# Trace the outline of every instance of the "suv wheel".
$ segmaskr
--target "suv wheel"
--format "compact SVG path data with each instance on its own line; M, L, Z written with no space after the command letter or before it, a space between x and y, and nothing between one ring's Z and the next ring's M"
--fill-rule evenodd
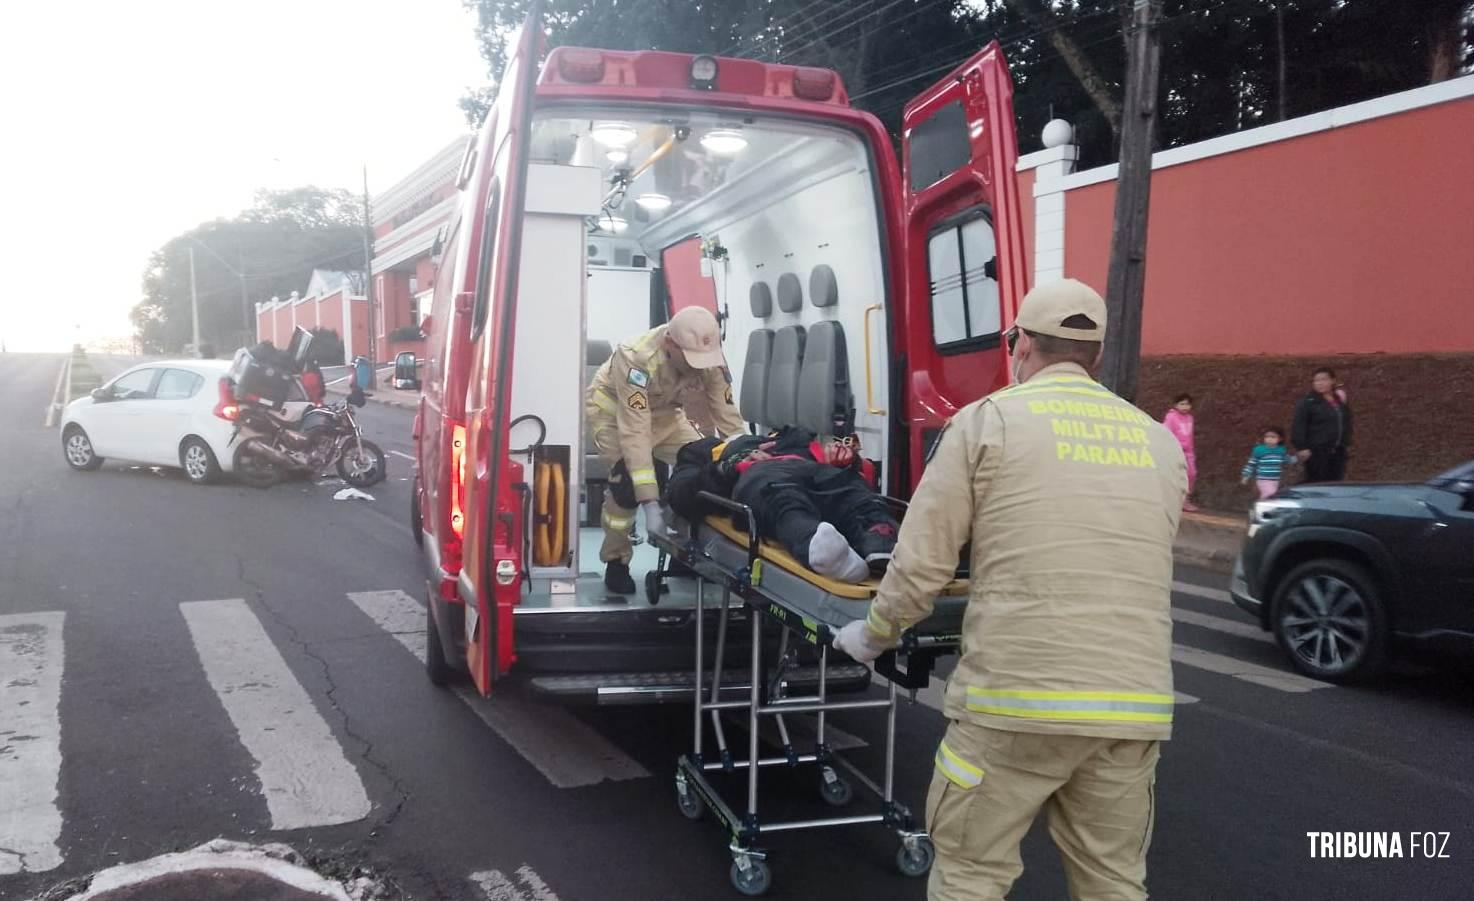
M1309 561L1294 568L1276 587L1270 614L1271 630L1296 669L1310 677L1336 683L1364 680L1377 674L1385 661L1388 631L1386 612L1376 582L1363 566L1338 559L1330 558Z

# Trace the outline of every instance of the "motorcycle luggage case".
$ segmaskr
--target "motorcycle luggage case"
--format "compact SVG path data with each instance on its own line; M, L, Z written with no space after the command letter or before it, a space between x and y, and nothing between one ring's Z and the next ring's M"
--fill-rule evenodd
M235 388L236 400L245 401L258 398L262 401L277 406L283 405L288 398L293 377L292 372L279 362L261 360L249 350L243 348L236 353L228 374Z

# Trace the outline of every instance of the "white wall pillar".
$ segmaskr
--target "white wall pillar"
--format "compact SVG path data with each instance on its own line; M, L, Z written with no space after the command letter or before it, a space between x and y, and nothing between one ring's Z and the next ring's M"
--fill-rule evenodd
M1020 157L1017 166L1018 171L1034 170L1035 174L1033 193L1035 200L1034 235L1034 270L1032 283L1036 284L1063 277L1065 273L1065 221L1066 211L1064 179L1072 173L1078 156L1078 146L1065 143Z

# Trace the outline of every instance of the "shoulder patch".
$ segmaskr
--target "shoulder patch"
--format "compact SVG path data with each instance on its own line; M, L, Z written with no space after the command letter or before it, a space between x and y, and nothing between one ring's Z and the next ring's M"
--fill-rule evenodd
M629 408L636 411L644 411L648 409L648 402L645 393L637 390L631 393L628 397L626 402Z
M650 377L647 370L631 367L628 373L627 380L630 384L640 388L644 388L648 386Z

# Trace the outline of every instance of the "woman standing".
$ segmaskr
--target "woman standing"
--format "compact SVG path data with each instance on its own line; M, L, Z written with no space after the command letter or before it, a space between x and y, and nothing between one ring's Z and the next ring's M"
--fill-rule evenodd
M1352 439L1352 413L1344 391L1338 391L1335 372L1327 367L1314 372L1311 392L1299 401L1294 410L1291 434L1297 458L1305 467L1305 482L1340 481L1344 479L1348 449Z

